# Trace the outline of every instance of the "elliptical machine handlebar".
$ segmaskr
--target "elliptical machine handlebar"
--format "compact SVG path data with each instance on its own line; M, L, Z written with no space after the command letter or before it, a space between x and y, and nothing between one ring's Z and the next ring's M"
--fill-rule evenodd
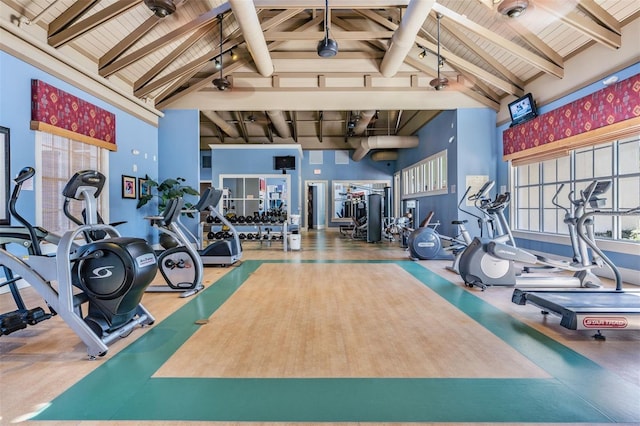
M21 184L35 175L35 170L33 167L27 166L22 169L18 174L14 180L15 184Z
M14 179L15 185L9 203L9 209L12 216L14 217L28 230L31 242L31 248L34 254L38 256L42 254L37 235L33 225L17 212L16 205L23 183L35 175L35 168L28 166L22 169Z

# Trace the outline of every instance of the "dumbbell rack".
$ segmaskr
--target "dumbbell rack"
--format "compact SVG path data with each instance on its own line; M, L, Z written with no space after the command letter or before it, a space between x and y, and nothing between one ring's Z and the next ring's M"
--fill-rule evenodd
M262 245L269 246L273 243L282 243L284 252L288 250L287 243L288 228L286 220L282 222L263 222L241 223L234 223L233 225L238 233L245 236L249 234L254 235L254 238L240 238L241 243L252 242L258 242ZM215 223L200 222L200 240L205 247L207 242L219 240L225 238L224 234L221 235L223 224L214 222ZM279 232L273 229L279 229ZM259 238L255 238L256 234Z

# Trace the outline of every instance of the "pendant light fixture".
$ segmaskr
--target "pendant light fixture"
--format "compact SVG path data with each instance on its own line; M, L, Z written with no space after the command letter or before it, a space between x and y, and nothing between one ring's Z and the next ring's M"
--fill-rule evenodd
M223 59L222 55L223 35L223 15L219 13L218 17L220 30L220 53L218 61L216 64L216 66L218 62L220 65L220 77L213 80L212 82L215 87L220 91L224 91L230 88L231 84L225 76L224 78L223 69Z
M442 17L442 14L438 13L436 14L437 20L437 78L430 81L429 85L438 91L443 89L448 86L448 80L446 77L442 77L440 71L444 62L441 56L440 51L440 21Z
M328 0L325 0L325 7L324 30L324 38L318 42L317 51L318 55L322 57L331 57L335 56L338 52L338 45L336 41L329 38L329 27L328 23L329 17L329 11Z

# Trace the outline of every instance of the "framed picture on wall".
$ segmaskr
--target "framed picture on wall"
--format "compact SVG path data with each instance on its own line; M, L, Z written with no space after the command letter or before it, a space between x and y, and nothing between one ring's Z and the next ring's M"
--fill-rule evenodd
M9 138L10 133L9 128L0 126L0 163L4 163L4 172L0 171L0 188L3 188L0 193L0 225L10 225L10 217L8 207L8 203L10 191L10 167Z
M131 176L122 175L122 198L137 199L136 190L136 178Z
M138 178L138 198L141 198L147 195L151 195L151 188L149 185L148 179L142 178Z

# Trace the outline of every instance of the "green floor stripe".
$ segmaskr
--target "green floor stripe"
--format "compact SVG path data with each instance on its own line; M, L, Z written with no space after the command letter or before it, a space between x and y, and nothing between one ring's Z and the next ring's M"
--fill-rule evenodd
M464 289L447 281L416 263L407 261L362 261L373 263L395 263L547 371L554 379L340 379L292 379L150 378L153 374L198 328L193 321L211 316L264 261L245 261L147 333L54 400L51 406L36 418L40 420L97 420L294 421L388 421L496 422L582 422L587 423L640 422L639 389L618 378L587 359L500 311ZM361 263L352 261L313 261L304 263ZM270 261L267 263L297 263L301 261Z
M432 421L464 422L473 421L502 422L526 421L549 422L608 422L607 418L583 401L567 392L565 387L552 380L522 380L406 379L153 379L141 390L135 399L145 409L129 406L114 415L113 420L197 420L305 422L318 421L345 422L399 422ZM167 393L179 396L176 400L167 404L166 397Z
M638 399L640 391L637 387L608 372L594 362L489 304L484 302L472 293L452 284L440 276L416 264L404 263L404 269L462 311L542 368L551 375L571 388L578 396L591 401L611 418L624 419L618 421L637 421L640 416L640 403Z

